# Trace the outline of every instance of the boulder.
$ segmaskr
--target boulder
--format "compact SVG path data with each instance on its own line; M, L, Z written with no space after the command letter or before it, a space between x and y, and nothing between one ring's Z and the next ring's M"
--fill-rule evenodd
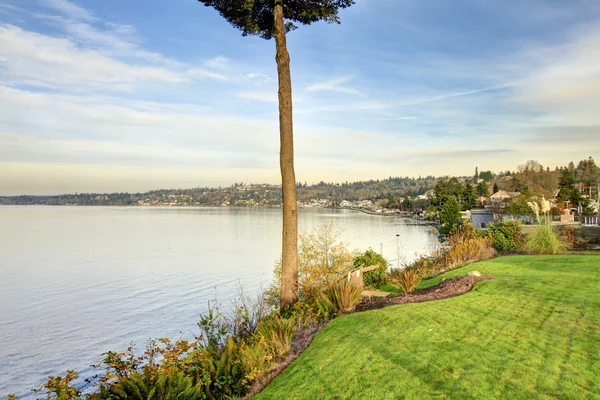
M482 276L481 272L477 271L471 271L469 272L468 272L467 276L480 277Z

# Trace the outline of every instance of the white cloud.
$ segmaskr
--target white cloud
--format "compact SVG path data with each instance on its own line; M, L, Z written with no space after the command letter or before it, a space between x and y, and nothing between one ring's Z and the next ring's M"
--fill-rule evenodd
M597 25L580 30L568 43L563 46L546 51L536 67L532 69L516 92L514 100L520 105L539 114L539 123L544 124L571 126L579 126L600 125L600 67L600 29Z
M109 91L132 90L135 86L150 82L160 82L170 84L178 84L204 79L227 80L225 75L205 71L176 62L160 65L151 65L144 60L150 56L160 62L160 56L152 57L152 53L142 53L142 59L135 62L126 62L104 51L79 46L73 41L67 38L59 38L24 30L13 25L0 25L0 56L3 61L3 68L0 72L0 79L8 82L68 90L80 88L92 88ZM108 43L112 35L98 33L87 28L84 30L87 38L103 43ZM124 50L128 43L115 41L114 47L119 46Z
M323 82L315 83L308 86L307 90L311 92L325 91L329 91L342 93L349 94L361 94L361 92L356 88L349 86L344 85L355 78L352 76L346 76L342 77Z
M278 97L277 92L238 92L238 97L245 99L261 101L266 102L278 102Z
M67 0L43 0L39 3L46 7L62 13L67 16L73 19L82 20L92 22L97 19L87 10L79 6L74 3Z
M208 60L204 63L206 67L213 69L224 69L228 67L230 62L231 61L227 58L223 56L218 56L216 57Z

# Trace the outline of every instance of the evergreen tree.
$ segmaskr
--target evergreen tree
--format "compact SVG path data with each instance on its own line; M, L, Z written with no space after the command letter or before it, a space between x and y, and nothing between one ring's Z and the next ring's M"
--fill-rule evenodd
M490 195L487 183L484 181L482 182L480 182L477 187L477 192L479 195L480 196L488 198Z
M465 211L470 210L476 206L477 202L478 196L472 184L466 183L462 198L462 210Z
M319 21L325 21L329 23L339 23L338 10L354 5L354 0L198 0L206 6L212 7L233 26L242 31L242 36L255 35L265 39L275 38L276 57L278 80L279 121L280 129L280 166L282 178L283 220L281 299L280 306L282 311L297 301L298 295L298 228L296 183L294 165L292 106L292 91L289 55L286 42L286 33L297 28L296 23L306 25Z
M442 225L439 229L440 233L448 234L456 230L460 226L462 222L461 217L461 209L460 205L457 200L455 196L450 196L445 203L442 208L440 217Z

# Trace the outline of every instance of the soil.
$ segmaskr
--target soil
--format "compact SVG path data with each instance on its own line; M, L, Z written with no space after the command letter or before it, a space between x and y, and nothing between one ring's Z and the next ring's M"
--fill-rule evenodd
M420 289L416 290L410 294L394 297L365 299L357 308L357 311L363 311L385 307L391 305L399 304L416 303L434 300L438 300L452 297L460 295L470 291L476 282L494 278L490 276L463 276L443 280L437 285L424 289Z

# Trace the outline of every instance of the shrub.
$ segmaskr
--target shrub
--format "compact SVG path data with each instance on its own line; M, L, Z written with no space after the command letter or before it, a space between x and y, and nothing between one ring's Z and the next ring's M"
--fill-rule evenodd
M298 283L298 292L299 300L314 303L319 296L330 284L334 283L353 269L352 263L354 256L353 252L349 251L344 243L338 240L341 232L335 229L334 221L327 221L307 234L299 235L299 261L298 270L299 274ZM281 283L281 262L277 260L274 270L274 279L267 293L269 303L274 306L279 306L279 294Z
M369 287L378 287L383 284L387 283L387 272L388 264L384 257L379 253L370 248L363 253L359 254L354 257L353 264L354 268L365 267L376 265L379 265L379 268L366 272L363 276L364 284Z
M300 301L295 303L291 306L286 309L281 315L281 317L286 318L290 318L296 320L298 324L302 326L311 325L318 323L323 315L319 315L319 310L316 304Z
M527 203L535 213L538 225L534 230L527 235L524 246L526 252L533 254L558 254L566 250L567 245L558 237L558 233L550 223L550 218L549 214L551 207L549 200L548 202L543 196L539 204L535 199Z
M520 223L513 221L506 221L504 222L498 222L489 225L488 235L492 240L494 248L499 251L510 251L519 250L522 245L522 232Z
M416 270L412 268L405 268L397 273L394 282L403 290L404 294L409 294L414 291L418 284L421 282L422 278Z
M489 259L495 257L497 253L493 246L492 240L488 237L479 237L475 238L470 238L457 243L440 256L438 264L440 268L440 272L447 271L464 265L471 262Z
M202 398L206 398L205 394L201 385L194 383L194 379L181 373L167 373L153 372L146 370L142 373L136 373L129 377L122 379L113 385L102 387L99 394L98 398L103 399L121 399L144 400L154 400L173 399L190 400Z
M548 224L542 224L534 228L527 236L524 244L524 248L527 253L540 255L553 254L559 254L565 251L567 247L566 243L560 240L557 233L554 228L554 227Z
M283 318L275 316L262 321L257 330L257 336L262 339L268 354L276 359L280 359L286 356L290 351L292 341L296 331L296 320Z
M325 291L320 295L317 301L317 305L321 313L326 317L334 316L355 310L356 306L360 301L361 288L356 285L349 282L345 279L341 279L327 287Z
M462 266L468 263L488 259L495 257L497 253L493 246L493 242L491 238L482 234L476 229L470 226L463 226L455 232L451 234L446 242L446 249L435 257L430 257L422 256L406 268L416 271L423 278L433 276ZM397 280L400 273L404 270L392 270L391 277L393 281Z

